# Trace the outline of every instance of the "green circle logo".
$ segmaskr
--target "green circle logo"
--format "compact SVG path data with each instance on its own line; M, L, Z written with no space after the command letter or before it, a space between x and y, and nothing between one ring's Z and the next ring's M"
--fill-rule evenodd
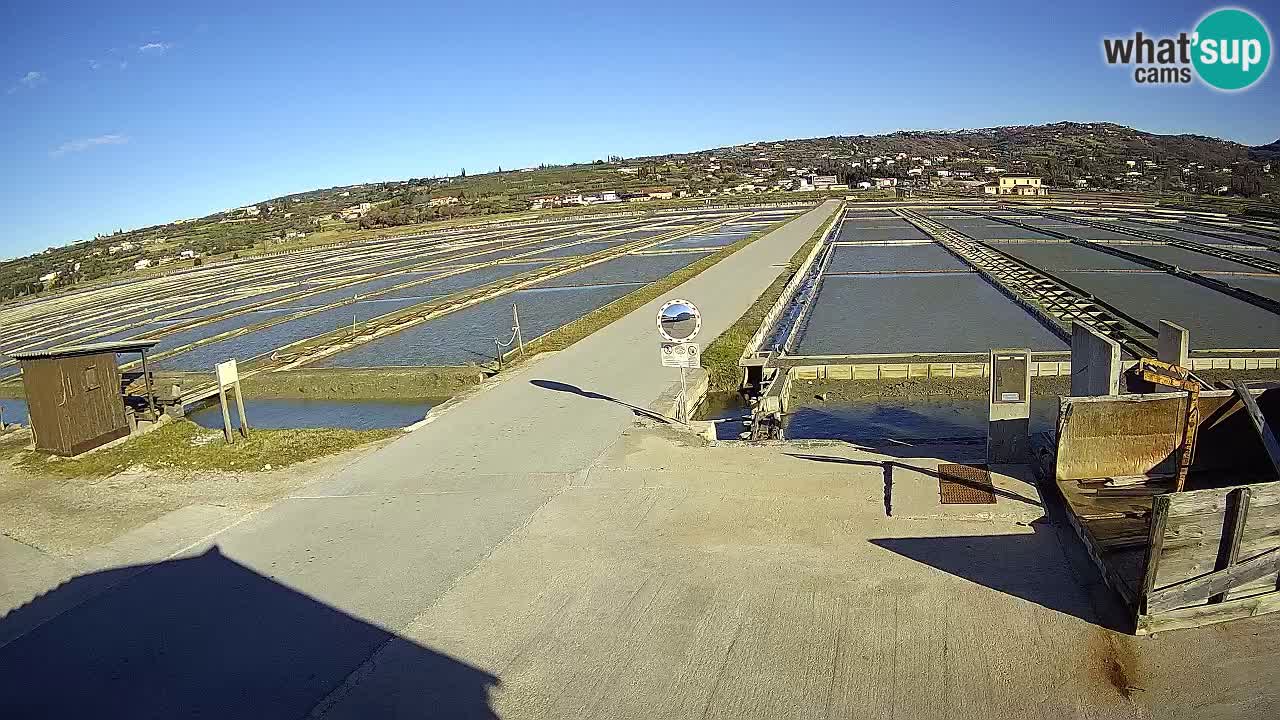
M1220 90L1232 91L1247 88L1259 80L1266 72L1270 60L1271 42L1268 30L1258 18L1244 10L1229 8L1214 11L1202 19L1196 28L1192 61L1201 79L1209 85Z

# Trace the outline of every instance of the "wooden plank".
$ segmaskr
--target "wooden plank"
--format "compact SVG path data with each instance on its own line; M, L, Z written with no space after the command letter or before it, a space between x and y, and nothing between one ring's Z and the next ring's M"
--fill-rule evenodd
M1149 518L1138 518L1126 517L1118 519L1107 519L1088 522L1088 530L1102 549L1106 551L1127 550L1137 548L1145 549L1148 542L1149 526Z
M149 367L147 350L143 349L141 352L141 361L143 374L147 396L148 406L152 414L152 420L158 419L155 403L155 397L152 384L152 379Z
M1230 491L1238 487L1250 487L1250 506L1252 511L1264 507L1273 507L1280 506L1280 482L1262 482L1215 488L1187 491L1177 494L1172 500L1170 512L1172 518L1192 518L1198 516L1222 514L1228 508L1227 497Z
M240 382L238 378L233 385L239 420L240 422L240 434L246 439L250 437L250 430L246 415L243 395Z
M1251 488L1243 487L1232 490L1228 496L1229 507L1225 515L1224 527L1219 546L1219 552L1214 571L1220 571L1234 566L1238 560L1240 545L1246 522L1250 499ZM1214 604L1223 602L1226 598L1226 592L1210 596L1209 603Z
M1099 497L1096 493L1081 487L1076 481L1068 481L1058 484L1059 490L1072 513L1087 522L1127 518L1145 517L1150 514L1151 500L1149 495L1125 497Z
M1227 515L1231 511L1230 494L1238 488L1247 487L1250 492L1249 508L1238 544L1238 557L1253 557L1280 546L1280 483L1269 482L1256 484L1184 492L1171 496L1170 514L1165 532L1164 545L1160 559L1156 587L1166 587L1219 570L1219 561Z
M1150 614L1149 606L1151 597L1154 590L1164 541L1166 523L1168 519L1170 503L1170 495L1154 497L1148 537L1148 544L1145 554L1143 582L1140 592L1140 600L1143 614Z
M219 399L224 427L224 436L226 444L233 444L234 440L231 422L227 404L228 400L225 386L219 383L218 390Z
M1148 615L1192 605L1237 586L1260 579L1280 569L1280 548L1273 549L1223 570L1198 577L1156 591L1147 596L1145 606Z
M1068 510L1067 515L1069 522L1084 546L1087 554L1098 569L1106 584L1114 590L1134 615L1130 616L1136 619L1136 607L1134 591L1116 571L1104 559L1102 550L1098 545L1084 523L1075 513ZM1066 503L1066 498L1063 492L1064 486L1075 483L1053 483Z
M1166 530L1156 587L1165 587L1212 572L1216 569L1223 533L1224 515L1208 517L1200 517L1193 520L1170 518ZM1255 502L1251 502L1249 514L1239 544L1238 557L1248 558L1261 554L1280 545L1280 518L1273 508L1259 508ZM1263 517L1264 512L1269 512L1269 517Z
M1080 398L1063 396L1060 402L1055 477L1058 481L1074 479L1082 480L1109 477L1141 476L1174 472L1177 453L1182 444L1188 398L1186 392ZM1199 418L1217 418L1216 411L1232 398L1231 390L1202 391L1197 405Z
M1257 616L1280 611L1280 592L1269 593L1231 600L1216 605L1202 605L1168 611L1154 615L1144 614L1138 617L1136 634L1145 635L1172 630L1204 626L1210 624Z
M1173 476L1166 474L1152 474L1148 475L1123 476L1099 478L1103 486L1111 488L1118 488L1138 486L1161 485L1161 486L1169 484L1173 481Z
M1184 489L1191 466L1199 423L1199 409L1200 381L1191 379L1189 370L1178 366L1172 366L1157 360L1142 358L1131 372L1136 373L1143 380L1149 383L1177 388L1187 391L1186 417L1183 423L1177 461L1175 492L1180 492Z
M1234 389L1237 398L1241 400L1254 428L1261 440L1265 451L1278 477L1280 477L1280 445L1268 424L1266 419L1251 392L1241 381L1229 381L1229 385Z
M1138 497L1150 497L1168 493L1170 489L1158 487L1126 487L1108 488L1105 487L1095 490L1094 495L1099 498Z

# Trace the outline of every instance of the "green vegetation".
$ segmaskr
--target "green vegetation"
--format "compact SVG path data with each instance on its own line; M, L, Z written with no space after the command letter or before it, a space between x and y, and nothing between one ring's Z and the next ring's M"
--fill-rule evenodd
M543 352L562 350L603 328L700 274L704 271L789 221L783 220L725 247L662 279L651 283L524 345L528 356Z
M11 430L0 434L0 466L23 454L31 441L31 433L24 431L17 431Z
M708 346L702 356L702 365L709 375L709 390L713 392L736 391L741 381L742 371L738 364L747 344L764 321L765 316L777 301L789 282L813 248L822 238L837 218L838 212L820 226L806 243L794 253L787 265L786 271L779 275L748 310L728 329Z
M298 369L280 372L264 372L245 377L242 390L251 398L287 399L317 397L328 399L389 400L445 399L477 385L484 379L484 372L474 367L405 367L401 368L335 369Z
M159 470L244 472L278 468L348 450L369 443L387 439L400 434L397 430L360 431L350 430L253 430L248 440L237 436L235 445L225 445L221 431L210 431L188 420L172 422L120 445L70 459L60 458L30 451L17 459L18 466L27 470L67 477L99 477L110 476L132 467L142 467Z

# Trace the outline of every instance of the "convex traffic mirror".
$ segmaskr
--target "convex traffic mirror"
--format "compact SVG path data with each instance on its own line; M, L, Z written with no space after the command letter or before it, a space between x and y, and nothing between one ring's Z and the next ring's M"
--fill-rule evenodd
M700 332L701 322L700 312L692 303L682 300L671 300L663 305L659 312L658 319L658 326L659 332L663 338L670 342L686 342L691 340Z

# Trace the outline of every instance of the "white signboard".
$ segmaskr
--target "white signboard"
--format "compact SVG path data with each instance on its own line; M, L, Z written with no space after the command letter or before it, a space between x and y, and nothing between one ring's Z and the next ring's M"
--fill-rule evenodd
M226 387L238 382L238 369L236 360L233 359L217 364L215 368L217 380L221 387Z
M700 367L700 347L695 343L679 343L663 342L660 351L662 365L666 367L685 368L691 369Z

